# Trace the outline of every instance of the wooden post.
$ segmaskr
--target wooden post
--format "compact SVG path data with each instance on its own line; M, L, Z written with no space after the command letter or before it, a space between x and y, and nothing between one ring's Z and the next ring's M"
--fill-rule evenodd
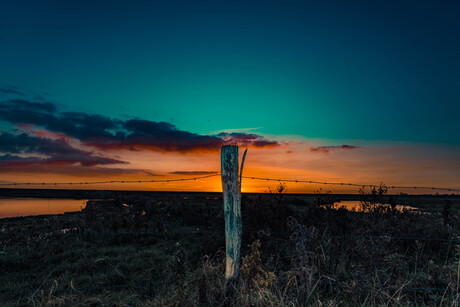
M221 154L221 172L223 192L225 223L226 255L226 271L227 291L232 292L233 282L237 279L240 266L240 254L242 229L241 210L241 184L238 175L239 166L238 163L238 146L228 145L222 147ZM242 176L242 170L247 149L246 148L243 158L240 176Z
M226 277L227 281L236 279L239 272L241 237L242 226L241 219L241 200L240 187L238 175L239 166L238 159L238 146L228 145L230 146L223 146L221 152L221 172L223 192L225 223L226 253Z

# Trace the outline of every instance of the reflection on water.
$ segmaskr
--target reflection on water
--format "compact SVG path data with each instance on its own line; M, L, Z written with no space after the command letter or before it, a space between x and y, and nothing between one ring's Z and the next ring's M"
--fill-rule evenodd
M17 198L13 199L0 199L0 218L11 217L34 215L51 214L61 214L65 212L80 211L85 208L87 200L59 199L49 199L27 198Z
M331 208L335 209L344 208L350 211L362 211L362 207L360 204L362 203L359 201L341 201L334 203L334 204ZM409 206L397 205L396 208L398 211L402 211L403 209L412 210L417 210L417 208Z

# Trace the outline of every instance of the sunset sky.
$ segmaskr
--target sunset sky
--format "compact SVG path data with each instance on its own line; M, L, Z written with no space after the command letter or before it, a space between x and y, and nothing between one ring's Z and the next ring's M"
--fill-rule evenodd
M0 2L0 183L23 182L71 182L109 180L158 180L202 176L220 171L220 147L232 143L248 149L244 171L247 176L374 184L460 188L460 1L147 1L34 1L9 0ZM220 176L191 182L95 185L87 188L192 191L221 191ZM265 192L277 182L243 180L243 192ZM310 193L321 189L320 185L288 183L288 192ZM357 188L322 186L323 191L356 192Z

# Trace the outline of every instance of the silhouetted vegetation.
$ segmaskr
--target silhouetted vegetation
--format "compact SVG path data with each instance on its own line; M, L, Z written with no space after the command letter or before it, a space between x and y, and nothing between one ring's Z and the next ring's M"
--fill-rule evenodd
M389 196L384 185L361 191L362 210L357 212L332 208L338 197L327 193L311 197L293 196L284 193L286 186L280 185L271 193L263 195L242 195L243 232L243 255L235 305L247 306L291 306L424 305L433 306L458 304L460 250L458 209L460 199L410 198ZM143 195L116 196L110 200L89 202L84 212L63 215L5 219L0 221L0 299L1 305L73 306L77 305L218 306L223 302L225 259L224 225L222 199L214 195L180 195L154 198ZM426 208L420 211L397 210L395 205L408 205Z

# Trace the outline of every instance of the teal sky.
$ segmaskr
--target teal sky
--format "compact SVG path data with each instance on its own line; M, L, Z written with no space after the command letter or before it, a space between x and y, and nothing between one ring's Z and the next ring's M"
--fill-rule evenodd
M0 88L13 89L33 101L51 101L64 110L101 114L117 118L136 117L149 120L170 122L182 130L203 134L230 129L258 128L257 133L276 135L299 135L307 138L370 141L389 140L460 145L460 34L460 1L240 1L80 1L3 1L0 5Z

